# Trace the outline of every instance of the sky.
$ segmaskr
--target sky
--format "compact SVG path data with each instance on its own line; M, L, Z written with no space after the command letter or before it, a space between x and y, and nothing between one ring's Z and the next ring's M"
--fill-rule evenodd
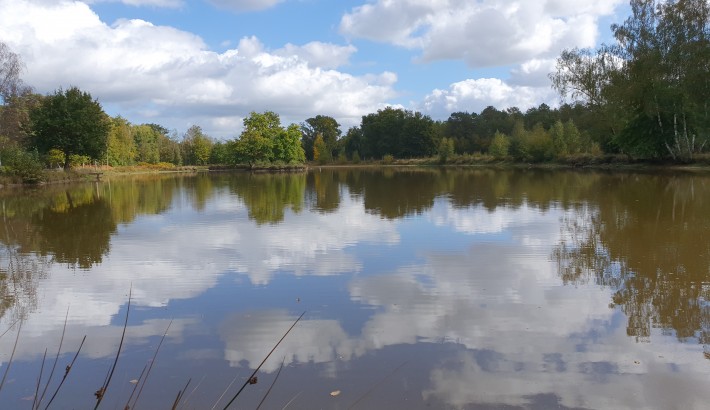
M554 107L560 102L547 77L562 49L593 47L610 40L610 24L624 20L629 6L622 0L149 0L0 0L0 40L21 56L26 68L21 78L43 95L73 85L92 94L110 116L120 115L135 124L157 123L182 135L191 125L199 125L205 133L220 140L239 136L244 118L251 112L275 111L284 125L299 123L317 115L332 115L344 130L359 125L362 116L389 106L421 112L442 121L455 111L478 112L491 105L499 109L515 106L523 110L544 103Z

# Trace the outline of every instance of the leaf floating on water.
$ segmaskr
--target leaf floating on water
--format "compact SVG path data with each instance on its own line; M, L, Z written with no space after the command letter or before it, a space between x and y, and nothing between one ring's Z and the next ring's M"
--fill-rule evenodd
M254 376L249 379L249 384L254 385L252 384L257 384L258 380L256 376Z
M129 383L133 384L137 384L138 382L138 380L136 379L132 379L134 380L130 380Z
M334 391L333 391L329 394L333 397L337 397L336 396L340 395L341 391L340 390L336 390Z

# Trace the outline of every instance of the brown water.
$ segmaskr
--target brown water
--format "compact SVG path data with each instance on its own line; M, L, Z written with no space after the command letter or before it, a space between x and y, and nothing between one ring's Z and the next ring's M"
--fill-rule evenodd
M30 409L40 373L42 394L67 321L59 362L42 404L44 408L85 334L87 340L51 408L90 408L116 356L132 291L124 345L101 408L122 408L171 322L135 409L170 408L181 389L183 408L222 408L301 313L305 315L257 374L258 380L237 397L232 408L255 408L265 395L283 362L283 368L262 409L414 409L477 408L705 409L710 401L710 175L431 169L315 170L306 174L229 174L124 178L89 184L0 191L0 335L0 375L10 368L0 395L0 409ZM47 364L40 370L46 348Z

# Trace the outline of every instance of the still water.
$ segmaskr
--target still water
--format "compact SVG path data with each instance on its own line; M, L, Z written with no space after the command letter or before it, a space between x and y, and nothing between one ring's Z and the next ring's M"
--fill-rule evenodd
M710 175L461 169L322 169L300 174L233 174L125 177L95 183L0 191L0 375L9 370L0 394L1 409L30 409L37 389L44 408L86 335L85 343L50 408L91 409L116 357L126 318L125 339L101 407L170 408L181 390L180 409L223 408L301 313L305 314L234 402L233 408L256 408L278 375L262 409L548 409L705 409L710 401ZM135 405L134 385L148 367L150 372ZM61 355L48 388L44 388L61 341Z

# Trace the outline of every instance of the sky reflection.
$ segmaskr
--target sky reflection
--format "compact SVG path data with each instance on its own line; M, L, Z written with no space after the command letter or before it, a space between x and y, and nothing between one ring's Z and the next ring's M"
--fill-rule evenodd
M351 193L341 175L336 206L324 210L322 203L300 208L285 200L281 222L263 223L225 177L215 178L196 196L193 182L172 191L172 204L155 213L140 214L123 223L110 235L110 250L88 270L50 261L35 253L17 254L8 246L4 258L22 258L27 266L44 266L40 276L28 278L34 297L22 312L23 326L15 361L28 373L46 349L56 348L69 307L65 352L76 348L84 334L89 335L81 358L106 360L116 353L130 288L132 299L125 357L128 379L143 366L171 319L165 366L215 377L256 367L303 310L308 312L261 370L272 375L285 360L282 395L311 392L306 386L321 379L341 382L350 388L342 398L353 401L371 386L359 379L373 360L381 366L377 371L391 386L371 395L372 405L393 400L400 408L510 406L528 408L701 408L710 398L706 385L710 371L701 343L680 343L668 329L655 327L644 344L628 334L627 315L611 304L617 289L586 280L564 285L564 270L581 265L559 258L561 242L572 248L589 239L584 232L570 231L598 218L600 210L593 200L562 206L553 195L545 206L525 200L505 201L493 209L474 199L467 205L450 201L439 188L425 187L421 204L407 204L410 213L395 218L397 198L369 200L366 183ZM15 335L11 332L0 340L0 371L6 366ZM305 398L303 403L327 408L341 406L321 396ZM0 319L2 332L15 320L9 313ZM397 403L396 396L411 398L407 403ZM377 180L377 192L383 191L383 181ZM383 216L371 209L387 210Z

